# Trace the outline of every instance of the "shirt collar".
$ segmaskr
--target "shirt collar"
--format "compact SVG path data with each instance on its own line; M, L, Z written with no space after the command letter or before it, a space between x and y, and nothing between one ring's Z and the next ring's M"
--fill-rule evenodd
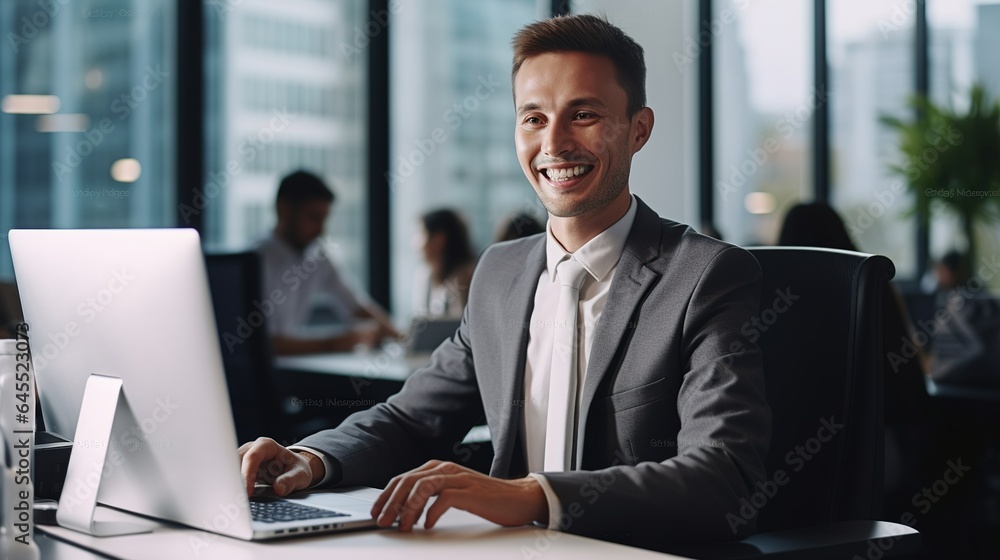
M550 281L555 281L555 268L563 260L572 256L577 260L592 277L598 281L602 281L618 262L624 249L627 237L632 227L636 213L637 207L634 195L630 195L630 205L628 210L619 220L590 240L574 253L567 253L552 234L550 224L546 224L546 263Z

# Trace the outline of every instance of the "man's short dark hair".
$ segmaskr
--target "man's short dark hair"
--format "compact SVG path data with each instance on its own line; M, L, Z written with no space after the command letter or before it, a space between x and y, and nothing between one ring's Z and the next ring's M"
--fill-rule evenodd
M956 279L959 284L964 284L969 278L970 273L968 260L966 255L956 250L950 250L940 259L939 263L953 273Z
M309 172L300 170L292 173L283 178L280 183L277 194L277 202L285 201L295 207L315 200L321 200L332 204L335 199L334 193L319 176Z
M517 32L512 40L513 52L512 83L524 60L546 53L577 52L610 57L616 69L618 81L627 94L627 113L630 118L647 104L645 88L646 70L643 48L620 29L602 17L590 15L570 15L554 17L529 24Z

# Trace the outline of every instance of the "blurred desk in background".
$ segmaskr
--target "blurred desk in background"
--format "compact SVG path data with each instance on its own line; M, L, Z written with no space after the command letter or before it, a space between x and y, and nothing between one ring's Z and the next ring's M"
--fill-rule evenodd
M430 354L409 355L398 345L389 345L379 350L363 353L335 353L279 357L275 358L276 382L284 394L284 411L309 427L310 432L337 426L353 413L370 408L399 392L407 378L415 371L429 362ZM485 473L489 472L493 457L493 450L487 425L473 427L462 441L453 448L455 457L441 457Z
M428 363L430 355L406 356L402 348L397 345L362 353L330 353L295 356L280 356L275 358L276 370L316 374L352 377L373 380L384 380L401 384L412 372Z

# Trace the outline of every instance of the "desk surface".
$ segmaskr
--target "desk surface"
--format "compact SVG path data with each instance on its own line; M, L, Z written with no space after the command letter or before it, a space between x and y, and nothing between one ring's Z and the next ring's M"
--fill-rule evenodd
M149 534L102 538L92 537L57 527L42 527L38 539L43 558L58 560L91 560L102 557L82 549L89 549L107 557L129 560L174 560L178 558L272 560L277 556L299 560L341 558L436 560L465 559L471 556L479 560L543 557L547 560L581 560L615 558L677 559L682 558L534 527L503 528L462 511L449 509L434 530L417 529L407 535L394 529L372 530L252 543L191 529L162 526ZM116 511L102 510L99 519L111 519L127 515Z

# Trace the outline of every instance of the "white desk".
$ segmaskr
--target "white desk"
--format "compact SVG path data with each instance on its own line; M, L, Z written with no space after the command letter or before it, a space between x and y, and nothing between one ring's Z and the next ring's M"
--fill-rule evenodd
M216 535L193 529L162 526L149 534L102 538L92 537L57 527L40 527L47 535L39 535L45 560L91 560L94 556L78 547L123 560L175 560L185 558L213 560L294 558L300 560L341 558L350 559L466 560L471 557L477 560L542 558L546 560L604 560L608 558L667 559L683 558L533 527L503 528L462 511L449 509L433 530L416 529L407 535L394 529L372 530L252 543ZM103 509L98 519L128 518L124 513ZM73 546L57 540L72 542Z

